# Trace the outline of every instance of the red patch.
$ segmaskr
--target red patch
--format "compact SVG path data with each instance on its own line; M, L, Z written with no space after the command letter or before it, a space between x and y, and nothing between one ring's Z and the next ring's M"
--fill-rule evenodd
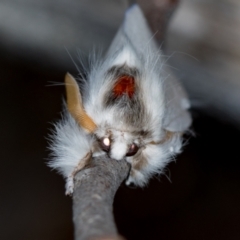
M134 77L126 75L122 76L117 80L117 81L113 89L113 92L116 97L122 96L124 94L131 98L133 96L135 89L135 82Z

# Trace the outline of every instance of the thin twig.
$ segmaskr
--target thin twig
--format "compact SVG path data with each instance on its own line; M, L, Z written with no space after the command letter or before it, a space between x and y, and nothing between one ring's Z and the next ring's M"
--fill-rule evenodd
M116 227L114 222L112 210L113 200L116 192L122 182L128 175L130 168L129 164L124 160L118 161L110 159L105 156L103 157L93 158L90 164L83 170L78 173L75 177L75 186L73 196L73 219L75 230L75 240L91 240L95 239L108 240L122 239L117 233Z

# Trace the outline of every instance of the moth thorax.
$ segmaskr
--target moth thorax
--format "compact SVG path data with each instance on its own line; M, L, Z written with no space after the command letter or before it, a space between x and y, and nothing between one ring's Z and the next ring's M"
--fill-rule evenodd
M128 96L130 98L132 98L135 92L135 80L133 76L127 75L123 75L118 78L113 88L113 93L115 97Z

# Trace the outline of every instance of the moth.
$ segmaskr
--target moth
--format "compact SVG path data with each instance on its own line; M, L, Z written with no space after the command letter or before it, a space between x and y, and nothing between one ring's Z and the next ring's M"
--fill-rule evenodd
M103 59L97 59L92 65L87 76L79 82L71 74L66 74L65 81L67 96L66 110L62 120L55 124L55 129L52 135L52 142L50 147L52 151L52 158L49 165L60 172L66 180L66 194L72 194L74 187L73 180L76 173L85 167L91 158L106 154L117 161L125 160L131 164L131 170L125 184L134 184L141 187L145 185L153 175L162 173L165 167L182 148L182 134L189 129L192 120L188 110L190 106L188 99L182 87L172 74L165 63L164 57L153 38L153 34L150 30L145 18L138 5L133 5L126 13L123 23L117 33L108 51ZM80 92L80 82L82 87Z

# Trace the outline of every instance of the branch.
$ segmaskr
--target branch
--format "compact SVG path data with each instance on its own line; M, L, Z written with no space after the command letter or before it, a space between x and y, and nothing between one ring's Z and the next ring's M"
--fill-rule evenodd
M167 27L171 17L174 12L180 1L181 0L147 0L149 1L141 0L136 0L137 4L138 3L142 10L148 22L151 29L154 34L154 37L159 44L161 46L163 42L166 34Z
M97 158L93 158L89 165L75 176L75 186L73 196L73 219L75 230L75 240L91 240L95 239L102 240L118 240L122 239L117 233L112 211L112 207L115 194L119 186L128 175L131 166L124 160L120 161L113 160L106 157L99 157Z

